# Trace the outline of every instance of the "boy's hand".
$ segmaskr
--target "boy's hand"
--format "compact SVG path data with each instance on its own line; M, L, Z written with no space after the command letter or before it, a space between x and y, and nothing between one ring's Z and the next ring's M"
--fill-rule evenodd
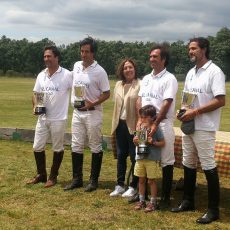
M147 143L152 145L153 143L153 138L150 136L148 136Z

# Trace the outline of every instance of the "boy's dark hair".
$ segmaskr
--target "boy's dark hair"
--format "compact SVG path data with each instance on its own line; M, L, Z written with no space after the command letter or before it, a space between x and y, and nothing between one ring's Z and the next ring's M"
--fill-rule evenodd
M152 105L147 105L143 106L141 109L140 107L139 114L141 116L149 116L154 119L156 116L156 110L154 106Z
M95 54L96 54L97 50L97 44L95 40L91 37L90 36L86 38L85 38L81 41L80 42L80 48L84 45L90 45L90 51Z
M210 47L210 45L208 39L207 39L203 37L196 37L198 38L194 38L190 39L189 44L192 42L197 42L198 46L202 49L206 48L204 49L206 49L205 55L207 59L209 59Z
M46 50L51 50L56 58L57 57L58 57L58 61L60 61L61 57L60 51L59 51L57 47L53 45L48 45L50 46L46 46L44 49L44 53Z

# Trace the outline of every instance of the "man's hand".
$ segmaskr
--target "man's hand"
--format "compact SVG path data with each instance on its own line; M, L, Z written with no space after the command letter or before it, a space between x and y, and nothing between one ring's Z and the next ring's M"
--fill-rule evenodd
M33 115L37 115L35 113L35 107L33 107Z
M177 119L183 122L186 121L193 120L191 119L195 118L196 115L198 115L198 110L196 109L189 109L187 110L182 114L179 113L179 110L176 115L177 115Z
M136 146L138 145L138 137L136 136L134 136L133 141Z
M141 130L142 123L140 119L139 119L136 125L136 129L137 131Z
M85 106L77 109L80 111L84 111L89 110L89 109L94 107L94 104L91 102L87 100L85 100Z
M156 132L157 128L156 122L155 124L154 122L151 126L150 133L149 131L148 136L152 137L155 132Z

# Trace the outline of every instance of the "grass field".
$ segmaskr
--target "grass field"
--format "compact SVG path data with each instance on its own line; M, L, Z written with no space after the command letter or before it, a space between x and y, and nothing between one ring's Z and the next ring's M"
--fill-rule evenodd
M35 79L27 78L10 78L0 77L0 109L0 127L25 128L35 128L36 118L32 113L32 107L31 103L32 91L35 81ZM103 134L110 135L112 113L113 109L113 104L112 100L113 96L111 95L110 99L104 103L104 110L103 117L104 115L103 124ZM226 106L223 108L222 113L221 125L220 130L225 131L230 131L230 105L229 107L230 99L230 83L227 83L227 89ZM177 104L176 108L179 108L180 104L180 97L183 83L179 83L179 89L177 95ZM72 107L70 106L69 112L69 116L68 131L70 131L70 126L72 114ZM111 89L112 94L115 83L114 79L110 81ZM180 125L178 121L175 121L175 127Z
M109 194L114 187L116 175L116 160L114 160L110 152L105 152L103 162L99 186L98 190L91 193L85 193L82 188L69 192L64 192L63 187L70 182L71 176L71 165L70 150L68 146L66 149L64 159L61 166L57 186L45 190L43 183L29 186L25 184L28 179L34 176L35 170L34 160L30 143L18 141L8 141L0 140L0 228L5 230L18 229L85 229L177 229L191 230L189 229L205 229L229 229L230 203L230 186L229 179L221 178L221 202L220 207L222 219L206 226L196 224L195 220L202 215L206 208L207 204L207 188L203 173L198 173L198 186L196 192L196 211L179 214L175 214L168 211L158 211L146 214L142 211L133 211L134 205L128 204L126 199L120 197L116 198L110 198ZM84 185L86 185L89 176L90 160L90 153L87 151L84 158ZM182 196L182 192L173 190L172 197L172 204L176 206ZM156 180L160 192L161 170L157 164L155 168ZM50 169L52 157L52 153L49 144L47 147L47 168ZM178 180L182 175L183 170L175 169L174 174L174 181Z
M197 211L179 214L175 214L168 211L159 211L147 214L143 212L137 212L133 210L133 205L127 204L127 200L121 197L115 198L110 198L109 193L114 189L116 174L116 160L113 159L111 152L105 151L102 168L99 187L97 191L90 193L84 193L83 188L69 192L64 192L63 187L70 182L71 177L71 151L69 146L66 146L65 156L61 167L57 185L49 189L45 189L42 184L31 186L25 184L28 179L35 175L35 164L32 152L32 144L20 141L10 141L0 140L0 229L94 229L182 229L186 230L195 229L230 229L229 225L230 207L230 184L229 179L223 178L220 179L221 187L221 202L220 206L221 216L221 220L205 226L195 224L195 220L203 214L207 206L207 190L206 181L203 173L198 173L198 186L196 192L196 197ZM4 78L0 77L0 127L29 128L34 128L36 121L36 117L32 115L31 97L34 83L34 79L16 78ZM104 103L104 113L103 134L110 134L111 121L113 106L112 95L109 100ZM230 114L229 101L230 83L227 83L227 104L223 110L222 117L221 130L230 131L229 112ZM89 177L90 161L91 161L89 151L86 151L84 158L84 184L85 186ZM182 196L182 192L173 190L172 197L172 202L173 206L177 205ZM161 170L157 164L155 168L156 179L159 189L160 195L161 174ZM51 146L47 144L47 168L50 169L52 158ZM175 169L174 174L174 182L184 175L182 169ZM181 82L177 96L177 108L179 108L180 94L183 85ZM69 124L68 129L70 132L70 124L72 112L72 108L69 109ZM111 87L112 91L116 81L111 81ZM180 125L176 121L175 125Z

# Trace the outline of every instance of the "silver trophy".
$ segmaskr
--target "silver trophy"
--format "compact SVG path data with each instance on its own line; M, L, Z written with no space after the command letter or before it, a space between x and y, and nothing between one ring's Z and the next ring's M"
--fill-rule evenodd
M148 137L148 132L146 127L141 127L141 129L137 131L136 132L135 134L138 138L137 155L138 153L138 155L143 154L147 154L148 152L148 147L147 143Z
M186 111L187 110L194 107L194 101L197 95L196 93L192 93L185 91L182 92L181 108L179 111L178 115L179 117L183 115Z
M34 92L35 104L35 109L34 113L37 115L45 114L46 113L45 102L46 98L46 94L43 92Z
M85 106L85 86L83 85L76 85L78 86L74 86L74 93L75 97L74 104L74 108L78 108L77 109L81 108Z

